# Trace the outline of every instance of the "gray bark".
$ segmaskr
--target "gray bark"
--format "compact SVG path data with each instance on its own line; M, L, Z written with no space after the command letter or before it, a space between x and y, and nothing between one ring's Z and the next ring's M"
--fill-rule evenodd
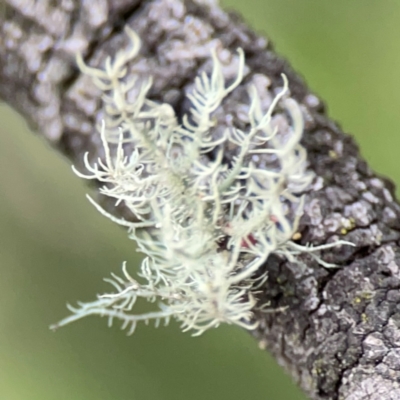
M97 65L120 46L127 45L123 29L126 24L133 28L143 40L142 51L134 72L154 75L154 84L150 94L153 99L170 103L180 116L187 112L189 104L184 98L190 83L209 60L210 48L216 46L233 52L239 47L244 49L248 70L246 81L261 75L270 79L270 91L280 86L282 71L288 76L292 96L300 103L307 118L303 143L308 152L310 167L316 174L314 190L307 194L305 213L300 223L301 243L323 244L335 238L352 241L356 247L342 247L322 254L325 260L337 264L341 268L325 269L306 256L304 268L273 256L265 265L269 278L264 285L259 300L260 305L269 302L272 311L284 306L286 311L267 313L256 312L260 327L252 333L262 348L271 352L311 399L400 399L400 314L399 310L400 288L400 208L394 199L393 185L386 179L376 176L360 156L354 141L326 116L323 105L285 61L275 53L269 41L252 32L237 15L223 11L211 1L69 0L5 0L0 18L0 97L23 115L36 130L77 166L82 165L83 154L88 151L92 160L102 155L101 143L94 127L100 116L100 94L76 68L75 54L81 51L90 64ZM223 108L235 116L234 104L229 103ZM113 210L109 203L108 209L121 214L125 210Z

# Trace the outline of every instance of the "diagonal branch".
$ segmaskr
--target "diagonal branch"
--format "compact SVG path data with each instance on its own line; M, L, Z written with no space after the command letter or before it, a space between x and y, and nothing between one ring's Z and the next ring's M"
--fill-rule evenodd
M309 256L302 267L271 257L265 265L269 278L263 285L259 301L263 304L269 302L271 309L286 311L258 313L259 328L252 333L261 347L270 350L312 399L400 399L399 377L400 314L397 307L400 282L398 242L400 238L400 208L393 198L393 187L389 181L375 175L361 158L353 140L342 132L326 115L321 101L309 91L302 80L273 50L269 41L256 35L236 15L222 11L212 0L183 1L173 0L142 1L132 0L60 1L56 8L51 1L5 0L4 10L0 16L0 97L16 109L45 137L80 169L85 151L95 160L104 154L95 126L101 121L100 94L76 68L75 53L81 52L89 64L96 65L127 43L122 28L127 24L141 36L143 43L139 61L131 73L155 77L149 96L154 100L169 103L179 116L186 114L190 105L184 100L193 80L209 61L210 51L216 47L221 55L234 53L239 46L246 54L247 81L253 80L272 92L281 85L281 72L285 73L289 79L292 96L301 104L307 123L302 145L307 149L310 168L317 176L313 190L306 199L305 213L300 222L299 244L322 244L338 238L353 242L357 246L334 249L322 255L324 259L341 267L336 269L323 269ZM226 104L219 122L228 126L232 116L240 125L240 117L232 104ZM125 210L116 210L108 203L108 211L125 214ZM225 75L234 77L236 71L225 71Z

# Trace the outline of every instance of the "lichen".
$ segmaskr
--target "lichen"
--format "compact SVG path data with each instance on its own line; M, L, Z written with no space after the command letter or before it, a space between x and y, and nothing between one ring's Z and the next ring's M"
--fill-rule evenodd
M127 82L125 78L128 64L134 60L140 49L140 41L135 32L126 29L131 41L131 49L119 51L113 60L107 58L104 69L90 68L78 56L78 65L104 94L104 121L99 129L106 156L93 164L85 154L85 163L88 173L76 172L80 177L102 181L101 194L114 199L116 204L123 203L137 218L136 222L114 217L89 198L98 210L115 222L128 228L130 237L136 240L139 250L145 254L139 275L140 283L129 274L124 263L123 278L114 275L108 280L116 289L115 293L101 295L92 303L79 303L79 308L69 307L73 314L51 327L56 328L88 315L95 314L108 317L110 325L115 317L132 333L139 321L168 322L172 316L181 323L183 329L199 334L222 323L235 324L251 330L258 325L252 315L256 304L255 291L267 276L268 271L260 272L260 268L272 253L295 261L302 252L308 252L324 266L329 266L314 252L345 242L337 242L315 247L302 246L292 241L292 237L300 238L296 228L303 212L304 194L313 180L313 174L307 170L307 154L300 142L303 132L303 118L298 103L285 95L289 92L287 78L283 76L283 87L266 110L262 107L257 90L251 84L248 88L247 130L232 127L219 132L212 117L224 100L242 83L245 65L244 52L239 48L236 75L228 86L216 50L212 52L213 67L210 74L204 72L196 78L193 91L187 98L191 103L190 113L180 121L170 105L149 100L148 95L152 83L151 79L144 80L137 76ZM159 304L155 311L137 315L131 310L139 297ZM273 112L278 105L284 109L292 124L273 123ZM255 161L263 158L262 167Z

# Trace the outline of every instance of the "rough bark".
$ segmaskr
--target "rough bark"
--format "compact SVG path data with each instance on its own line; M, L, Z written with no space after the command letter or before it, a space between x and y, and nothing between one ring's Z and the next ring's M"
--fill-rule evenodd
M303 267L277 258L270 258L267 263L269 278L262 288L260 303L270 302L272 309L286 308L283 312L257 313L259 328L252 333L262 347L273 353L276 358L290 373L311 399L400 399L400 313L398 304L400 281L400 207L393 198L393 184L372 172L359 154L354 141L326 116L323 105L285 61L274 52L269 41L256 35L235 14L222 11L213 1L67 0L5 0L4 10L0 15L0 97L20 112L41 135L76 165L81 165L83 154L88 151L92 160L102 155L99 137L94 127L101 116L99 93L75 66L75 53L82 52L90 64L97 65L126 41L122 28L127 24L139 34L143 41L140 59L135 65L135 71L155 76L151 98L170 103L181 116L189 109L185 94L194 78L209 60L210 49L215 46L233 53L237 47L242 47L246 55L247 81L261 77L269 79L271 92L281 85L280 73L284 72L288 77L292 96L301 104L307 120L303 143L308 152L310 167L316 174L313 190L307 194L306 209L301 221L301 243L323 244L335 238L352 241L356 247L342 247L323 254L323 258L341 267L327 270L308 257ZM232 106L229 102L223 108L233 116Z

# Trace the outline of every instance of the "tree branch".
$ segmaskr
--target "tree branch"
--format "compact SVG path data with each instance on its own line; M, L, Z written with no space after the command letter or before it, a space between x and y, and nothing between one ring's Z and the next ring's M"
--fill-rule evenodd
M400 314L398 309L400 278L400 250L397 244L400 238L400 208L394 199L393 184L375 175L361 158L353 140L347 136L326 116L322 102L310 92L301 79L273 50L269 41L256 35L235 14L223 12L212 0L192 1L165 0L151 1L129 0L62 0L55 7L50 0L5 0L4 12L0 17L0 97L20 112L33 127L78 167L82 168L83 154L88 151L92 160L101 157L103 150L95 127L102 117L99 93L76 68L75 55L80 51L90 65L97 65L127 42L121 28L127 25L136 31L143 41L140 57L132 72L154 76L154 84L150 94L153 100L170 103L179 115L184 115L190 106L184 98L193 79L209 60L211 48L216 47L222 52L226 49L233 53L239 46L244 50L248 69L246 80L268 79L270 92L281 86L281 72L288 76L292 96L301 104L306 120L306 129L303 141L308 153L310 168L317 175L313 191L308 194L305 211L300 224L301 243L323 244L337 238L353 242L356 246L331 250L322 256L341 268L324 270L311 258L305 258L303 267L274 257L269 259L266 266L269 278L261 289L260 304L270 303L271 310L286 309L280 312L256 313L260 326L253 334L262 348L268 349L290 373L311 399L400 399L399 381L400 377ZM226 104L223 111L238 118L233 105ZM108 204L107 208L115 213L125 213ZM228 119L219 123L227 125Z

